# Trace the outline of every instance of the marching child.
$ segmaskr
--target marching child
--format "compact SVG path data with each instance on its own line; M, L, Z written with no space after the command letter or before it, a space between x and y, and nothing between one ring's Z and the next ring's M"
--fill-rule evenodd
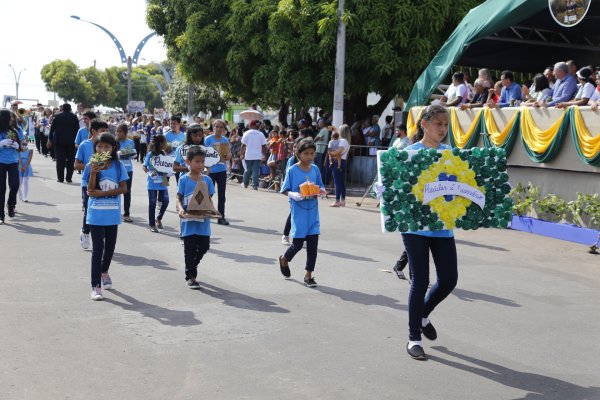
M143 166L144 170L147 174L147 187L149 198L149 229L153 232L157 233L159 229L163 229L162 220L169 203L168 184L168 180L167 173L160 173L151 165L151 158L161 155L165 155L165 150L167 147L167 141L163 135L156 135L150 146L150 152L146 155ZM157 199L161 202L159 213L155 218Z
M86 183L88 197L89 196L86 219L90 229L93 247L91 261L91 300L103 300L101 284L105 289L112 289L112 280L108 273L109 268L115 248L117 236L118 226L121 222L121 208L120 197L127 189L127 172L122 164L118 160L117 153L118 145L114 137L108 133L104 133L98 139L94 140L94 149L97 154L110 154L110 159L103 161L96 161L92 159L85 167L82 178Z
M299 161L288 169L281 190L281 194L287 194L291 208L291 230L290 235L293 239L291 245L283 255L279 257L280 272L288 279L291 275L288 264L302 248L305 241L307 246L307 258L304 282L308 287L315 287L317 284L312 274L316 263L320 226L318 206L318 200L313 197L306 198L300 194L300 185L308 181L320 187L321 194L325 192L319 169L313 162L315 157L316 145L310 137L302 140L297 144L296 155Z
M127 172L129 178L127 181L127 191L124 195L124 207L123 222L134 222L130 216L131 193L133 170L132 158L136 157L135 143L127 137L128 131L128 126L125 124L120 124L116 130L116 134L119 145L119 151L118 153L120 161L124 166Z
M190 199L195 190L197 183L203 181L206 183L209 195L212 197L215 191L212 179L203 174L205 166L205 152L199 147L192 147L187 151L186 158L186 163L190 172L181 176L178 185L177 200L180 219L181 217L181 234L184 243L185 277L188 288L193 289L200 289L200 286L196 279L197 275L197 268L205 253L209 250L210 238L210 218L205 218L204 220L186 219L187 215L186 211Z
M28 202L29 177L33 175L31 164L33 154L32 150L28 148L27 141L23 141L19 155L19 171L20 183L18 192L20 200L24 202Z
M95 118L89 124L89 139L85 139L78 147L75 159L74 168L79 171L83 171L88 163L91 157L95 152L95 147L94 143L96 139L109 129L108 125L105 121ZM81 184L82 191L83 213L83 222L80 234L80 245L84 250L89 248L90 244L90 229L87 223L87 209L88 205L87 182L82 179Z

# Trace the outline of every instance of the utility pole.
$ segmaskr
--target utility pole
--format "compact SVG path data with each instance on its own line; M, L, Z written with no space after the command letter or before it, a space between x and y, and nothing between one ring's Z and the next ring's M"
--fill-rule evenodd
M338 11L337 15L338 21L337 42L336 53L335 76L334 91L333 114L333 119L332 124L339 127L343 123L344 109L344 90L345 68L345 49L346 35L345 30L346 26L342 19L344 10L344 0L338 0Z
M127 59L127 103L129 108L129 103L131 102L132 96L132 59L130 55Z
M14 68L10 63L9 66L12 70L14 75L16 90L16 99L19 99L19 85L20 79L22 72L26 70L25 68L20 71L18 75L18 78Z

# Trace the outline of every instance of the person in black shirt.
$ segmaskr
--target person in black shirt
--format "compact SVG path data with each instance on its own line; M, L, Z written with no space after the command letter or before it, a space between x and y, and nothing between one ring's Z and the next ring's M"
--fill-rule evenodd
M481 79L477 79L474 83L474 87L475 93L473 97L469 103L464 103L459 106L463 110L474 108L481 108L486 104L489 90L486 86L487 82Z
M79 129L79 122L77 116L71 112L71 105L67 103L62 106L62 112L56 115L52 122L47 146L53 148L55 153L57 174L57 181L62 183L65 179L65 166L66 168L66 181L71 183L74 169L75 153L75 138Z

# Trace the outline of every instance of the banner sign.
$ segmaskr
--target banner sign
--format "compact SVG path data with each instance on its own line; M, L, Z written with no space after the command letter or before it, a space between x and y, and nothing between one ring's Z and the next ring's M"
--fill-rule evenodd
M551 15L558 24L564 27L573 27L582 21L585 17L589 9L592 0L548 0L549 8Z
M200 145L199 146L195 145L184 145L179 147L179 152L182 159L186 160L187 151L192 147L199 147L206 153L205 162L205 168L209 168L215 165L220 162L221 157L218 150L212 147L208 147Z
M377 152L378 180L385 187L380 200L381 223L383 232L409 232L461 228L465 230L494 227L506 228L512 217L513 200L508 196L511 189L506 171L506 152L500 148L475 148L467 150L458 149L446 150L427 149L404 151L392 148Z
M161 173L173 173L173 167L174 157L169 155L158 155L156 156L151 156L150 163L155 170Z

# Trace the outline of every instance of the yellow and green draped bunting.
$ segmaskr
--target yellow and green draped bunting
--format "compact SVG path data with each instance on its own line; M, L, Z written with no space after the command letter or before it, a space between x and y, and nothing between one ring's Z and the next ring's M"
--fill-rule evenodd
M484 147L496 147L503 148L506 152L508 158L514 146L516 139L519 134L521 110L517 110L502 131L499 130L494 119L492 109L489 108L485 108L482 123L484 126L482 131L484 132L483 137Z
M585 163L596 166L600 166L600 135L593 136L589 131L586 126L579 109L577 106L573 106L567 112L569 116L571 132L575 147L579 156Z
M421 107L415 122L414 118L413 120L412 112L413 111L409 110L407 120L407 135L409 138L413 136L416 133L417 129L417 123L426 109L426 107Z
M461 128L458 118L456 108L450 108L450 121L448 133L449 140L452 147L457 147L461 149L469 149L476 146L481 130L481 122L484 109L479 110L472 124L466 133Z
M561 116L551 127L546 130L541 130L537 127L529 109L524 106L521 110L521 119L520 123L521 131L521 138L527 153L532 160L539 163L549 162L558 154L567 133L569 118L566 117L566 113Z

